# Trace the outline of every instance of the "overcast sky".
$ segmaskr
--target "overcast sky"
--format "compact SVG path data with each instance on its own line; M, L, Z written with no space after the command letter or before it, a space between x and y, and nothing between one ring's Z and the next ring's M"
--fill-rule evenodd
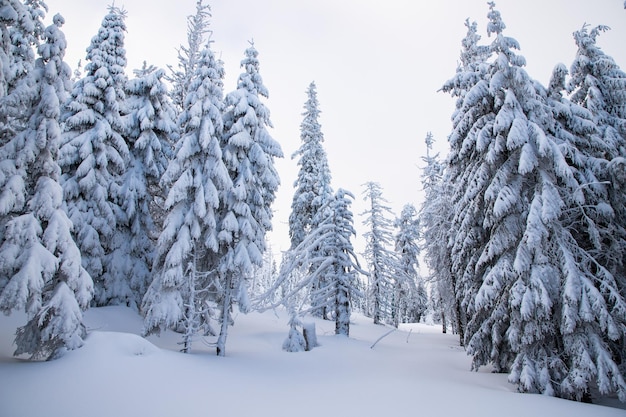
M316 81L321 111L321 122L335 189L344 188L355 194L356 200L352 206L359 235L354 243L362 251L363 182L372 181L380 183L394 213L399 213L405 203L421 204L420 179L425 135L430 131L435 135L437 149L445 155L454 100L438 90L455 73L466 17L477 22L483 43L489 42L486 32L488 5L484 0L215 0L209 2L212 9L213 49L224 60L226 69L225 92L233 90L240 72L239 64L249 40L253 39L259 54L262 76L271 96L266 102L275 128L270 132L281 144L286 157L277 164L282 183L275 206L274 231L271 236L275 252L288 248L288 220L297 165L290 157L300 145L299 129L308 84ZM585 24L610 26L612 30L600 36L598 44L626 71L626 12L622 0L498 0L496 5L507 27L505 35L515 38L521 45L520 54L526 57L528 75L546 85L555 63L571 64L577 51L571 34ZM160 67L176 63L176 48L186 40L186 17L195 12L195 0L154 2L150 0L115 0L115 4L128 12L126 43L129 75L145 61ZM47 0L50 18L59 11L66 19L64 29L68 42L67 63L74 68L100 26L111 0Z

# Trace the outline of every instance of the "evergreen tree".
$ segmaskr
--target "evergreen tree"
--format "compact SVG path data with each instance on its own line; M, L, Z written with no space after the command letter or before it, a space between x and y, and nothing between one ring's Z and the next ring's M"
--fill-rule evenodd
M626 342L624 327L626 320L626 291L624 262L626 202L622 177L624 160L626 77L616 64L595 45L597 34L607 28L599 27L589 32L585 28L573 34L579 49L573 65L569 87L573 104L562 98L564 67L555 72L549 93L559 124L555 130L563 140L566 155L579 186L572 191L564 220L578 249L572 260L576 268L567 277L561 297L561 331L568 372L561 384L560 396L578 399L588 397L590 386L597 385L602 394L616 392L623 401L626 396L626 357L624 353ZM572 134L563 135L564 131Z
M417 212L414 206L407 203L403 208L400 215L396 220L394 225L397 230L394 241L396 256L398 260L398 266L394 278L394 284L392 308L392 323L396 327L402 322L408 321L413 322L419 322L428 305L428 295L424 284L418 275L417 269L419 265L418 258L420 251L418 240L419 236L419 221L417 217Z
M356 271L360 270L354 252L350 239L356 233L353 227L353 217L349 207L351 198L355 198L348 192L340 188L335 195L332 208L333 224L331 239L326 240L328 253L333 257L332 272L329 276L330 281L334 283L335 297L335 334L349 336L349 330L352 300L358 293L356 285Z
M308 233L315 228L320 222L319 216L321 207L325 206L333 195L331 184L331 175L323 143L324 139L319 120L320 112L317 97L316 85L313 81L307 90L307 100L304 106L305 110L303 114L304 118L300 126L302 145L291 157L299 156L298 164L299 168L298 176L294 184L295 191L291 206L292 210L289 219L290 233L292 248L298 246Z
M273 285L277 278L278 273L276 262L274 258L274 254L270 247L266 242L267 248L263 255L263 261L262 265L254 267L250 277L249 288L249 293L252 298L257 298L261 295L266 293ZM276 293L271 293L268 298L261 299L261 305L257 306L262 309L264 305L272 305L276 300Z
M70 86L71 69L63 60L66 47L65 37L60 28L65 21L57 14L43 35L46 42L38 47L39 57L27 80L34 88L33 109L25 129L2 148L10 147L16 156L15 165L22 174L23 198L26 203L20 211L11 211L0 249L0 307L6 314L16 309L25 309L28 315L28 323L17 330L15 355L30 354L33 359L53 359L65 350L81 347L86 334L82 319L82 311L87 308L93 294L93 281L81 265L81 255L71 235L72 224L63 209L63 192L59 183L60 169L56 161L61 135L59 123L60 104L66 100Z
M104 305L111 301L131 304L134 297L124 270L118 268L119 259L113 255L118 248L120 241L126 237L116 237L118 227L126 221L120 194L120 187L129 159L129 149L124 137L126 130L123 117L125 98L124 88L127 80L124 71L126 62L124 46L125 12L112 6L103 20L100 28L87 50L86 76L76 83L61 119L65 127L58 160L63 173L63 186L69 216L75 227L75 238L81 252L83 265L94 280L96 293L94 302L98 305Z
M439 154L431 154L434 141L433 135L429 132L425 139L427 153L423 159L426 164L422 177L422 182L425 193L425 198L419 216L419 224L423 241L424 258L431 272L429 279L434 284L431 293L430 300L435 300L435 304L429 301L431 311L447 319L442 331L447 332L447 323L456 323L455 330L459 335L460 345L464 345L461 305L462 298L457 292L455 276L452 272L452 266L450 250L448 243L453 233L451 226L454 215L451 193L453 189L451 182L447 181L450 170L439 159Z
M364 255L369 265L369 297L372 302L368 313L373 317L374 324L380 324L384 321L390 319L392 315L392 309L391 300L393 292L393 274L397 268L395 254L390 248L394 241L392 231L393 223L386 215L391 215L391 209L386 205L387 201L382 195L382 188L377 182L367 182L363 193L365 201L369 200L369 208L360 215L367 216L362 223L368 228L364 235L366 242L366 246Z
M178 132L175 113L167 94L167 88L163 80L165 70L148 67L144 64L144 68L135 72L136 78L127 82L126 89L128 115L126 116L127 138L130 154L129 162L125 172L120 190L121 206L125 214L125 222L117 226L124 232L117 235L121 240L114 245L120 256L118 267L120 273L126 275L133 293L132 305L139 307L152 278L151 269L155 247L155 242L161 229L165 212L163 205L166 196L159 182L165 171L172 153L172 142L177 139Z
M265 235L272 227L272 214L271 205L280 182L274 163L274 159L283 156L280 145L270 135L267 128L271 126L269 111L261 101L259 96L268 97L268 91L263 82L259 70L258 53L251 42L240 65L246 70L239 76L237 89L225 96L226 110L224 117L224 133L222 147L226 166L234 186L225 193L221 210L223 215L219 235L220 251L219 280L222 290L220 305L220 333L217 343L217 354L224 356L228 327L232 319L231 312L233 303L245 293L245 282L241 279L251 271L253 266L262 264L266 244Z
M447 295L453 294L456 305L458 330L462 346L465 345L464 335L465 326L464 311L469 311L476 289L473 285L474 275L473 269L477 260L478 252L477 248L484 243L486 236L481 226L483 209L475 199L466 200L464 196L467 190L474 190L477 185L472 182L481 179L474 151L477 131L472 131L473 127L479 128L485 124L489 117L491 102L489 95L488 71L489 67L487 60L491 54L489 46L477 45L481 38L477 33L477 24L466 20L467 33L462 42L461 63L455 76L445 84L442 90L450 93L456 99L456 108L452 115L453 129L448 138L450 147L444 172L429 172L426 177L443 175L440 187L431 187L432 194L426 198L427 207L422 207L422 215L431 217L421 223L428 229L423 232L427 242L435 242L433 246L429 245L426 256L427 262L437 262L439 267L430 269L444 275L437 279L442 299L451 300ZM439 303L442 307L447 308L447 304Z
M299 156L298 164L300 168L294 185L295 189L289 219L289 231L292 249L297 247L311 231L315 230L324 217L323 207L328 208L328 203L333 195L331 184L331 175L325 151L323 147L323 135L319 121L320 112L317 97L316 85L313 81L307 90L307 100L304 106L305 110L303 114L304 118L300 126L302 145L291 157ZM326 305L315 306L314 313L320 317L327 318L330 311ZM311 283L313 293L327 285L324 276L320 276L319 281ZM311 265L311 269L317 268L315 265Z
M553 382L561 379L564 368L558 354L558 340L553 337L556 331L552 308L559 288L560 262L569 248L558 243L567 233L559 221L564 195L569 191L561 185L572 185L572 178L565 161L551 137L546 135L546 122L549 116L533 82L521 67L526 61L512 50L520 48L516 41L503 35L504 24L499 13L490 3L488 33L496 35L491 47L495 57L490 67L489 82L492 104L492 112L476 141L476 150L482 154L480 187L473 198L481 201L485 210L483 224L489 239L480 249L476 267L478 277L472 315L468 323L468 352L474 355L474 367L491 362L501 371L512 370L510 379L525 391L554 394Z
M332 310L335 321L335 334L349 336L350 319L353 303L363 295L358 287L357 272L365 274L360 267L350 239L355 235L352 213L349 208L353 194L340 188L328 203L328 210L323 211L326 216L315 229L311 231L296 248L290 249L283 260L278 278L272 287L261 298L265 298L283 287L284 291L279 301L265 308L269 308L284 304L291 310L290 334L286 342L287 347L297 349L300 342L299 334L296 328L298 324L297 316L313 311L317 305L326 305ZM327 286L313 290L309 296L311 303L309 310L296 310L294 301L302 291L311 289L313 283L318 280L320 275L328 278ZM284 288L284 284L288 282L294 271L301 271L303 266L316 266L309 269L310 273L301 275L301 281L291 282L289 288Z
M155 277L144 298L142 308L145 315L144 334L159 333L163 330L181 324L183 332L183 352L189 352L196 333L201 330L206 334L211 333L209 304L212 295L210 289L215 278L219 245L218 236L221 198L231 190L232 183L222 157L220 141L223 130L223 67L207 44L201 55L186 96L186 107L179 120L182 136L176 147L176 153L163 176L162 183L169 191L165 204L167 215L158 243L158 248L153 268Z

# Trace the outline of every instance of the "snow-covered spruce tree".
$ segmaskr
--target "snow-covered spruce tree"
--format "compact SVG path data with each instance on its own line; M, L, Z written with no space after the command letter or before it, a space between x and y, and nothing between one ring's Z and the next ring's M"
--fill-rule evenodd
M17 330L15 355L28 354L34 359L53 359L67 349L74 349L82 346L86 331L82 321L82 311L87 308L93 295L93 282L81 264L81 255L71 235L72 224L63 208L63 191L59 183L60 169L56 161L61 135L59 123L61 103L67 99L70 86L71 69L63 60L66 47L65 37L60 28L65 20L58 14L43 35L46 42L38 47L39 58L28 76L28 82L33 86L32 111L25 129L2 148L11 147L16 156L15 165L24 175L20 180L24 193L22 197L26 202L22 209L4 215L9 217L0 248L0 307L6 314L16 309L25 309L28 316L28 323Z
M331 184L331 175L326 153L323 147L324 138L319 120L320 111L317 96L316 85L312 81L307 90L307 100L304 106L303 120L300 126L300 135L302 143L299 149L292 155L292 159L298 156L299 173L294 185L295 189L289 219L289 232L292 248L297 247L311 231L315 230L324 217L322 207L328 208L328 203L333 196ZM313 314L327 319L330 312L328 305L314 306ZM326 285L325 276L319 276L319 281L311 283L313 293ZM314 269L315 265L304 267Z
M307 90L307 100L304 106L303 120L300 126L301 147L292 155L292 159L299 157L298 163L299 169L298 176L294 184L295 190L289 218L289 231L292 249L297 247L311 230L315 229L320 222L320 208L326 205L333 195L331 184L331 176L326 153L323 147L324 138L319 120L320 111L317 96L316 85L312 81Z
M511 371L510 379L523 391L554 394L553 382L561 379L565 369L559 355L557 332L552 308L557 300L561 270L559 264L568 248L561 247L557 239L567 234L559 219L563 203L562 196L570 191L562 186L574 183L564 159L553 140L545 132L549 114L533 82L522 68L526 61L512 50L520 48L515 40L503 35L504 24L494 4L490 2L488 33L495 36L491 46L495 57L489 68L489 88L487 93L492 105L483 125L475 127L474 151L479 156L476 187L466 193L467 200L479 201L484 210L482 225L489 239L478 249L479 257L474 267L477 278L474 282L477 288L467 326L468 353L473 355L473 368L490 363L499 371Z
M422 207L422 216L430 215L432 219L422 221L423 225L429 229L423 231L429 249L426 250L426 262L436 261L439 265L435 267L429 264L432 271L437 271L437 281L446 288L440 288L440 295L447 300L451 290L455 297L458 328L462 346L464 343L465 311L469 311L476 292L474 266L478 257L477 249L487 239L483 230L481 217L484 211L479 200L465 197L466 191L475 189L479 185L471 181L481 181L481 176L475 174L479 167L474 149L477 132L472 131L472 127L480 128L490 117L491 99L488 93L489 85L487 79L489 47L477 44L481 38L477 33L477 26L475 22L466 21L467 33L463 40L459 66L455 76L444 84L442 90L456 97L456 108L452 115L453 129L448 138L450 147L443 174L440 189L433 189L432 198L427 198L426 203L429 207ZM435 257L429 261L431 248ZM439 303L442 307L447 304Z
M360 270L350 238L356 234L353 225L353 216L349 207L354 196L346 190L340 189L336 192L332 207L332 222L333 226L331 238L326 241L326 250L334 259L329 277L333 284L335 295L335 334L349 336L349 330L352 299L359 294L356 284L356 272Z
M400 215L395 221L394 225L397 231L394 238L395 250L398 262L394 277L392 301L392 324L396 327L402 322L419 322L427 309L428 301L428 295L423 282L418 275L418 257L420 253L419 240L419 221L415 207L411 204L406 204L403 208Z
M455 119L458 116L463 116L462 109L465 98L468 92L485 77L487 69L486 62L490 55L489 47L484 45L478 45L481 37L477 32L477 23L466 19L465 24L467 29L466 36L462 39L461 44L460 62L457 68L455 76L446 82L441 90L449 93L456 98L455 109L452 118L456 125L460 120ZM460 148L459 142L451 142L451 148ZM454 149L457 152L461 149Z
M215 57L208 42L201 54L186 97L185 109L180 117L181 137L176 147L175 154L162 179L162 183L169 191L165 204L167 215L158 243L156 258L153 267L154 278L143 300L142 311L145 315L144 334L158 333L168 328L181 326L183 333L183 352L189 352L193 339L198 331L208 334L212 333L209 320L211 316L209 301L212 301L211 287L216 275L221 199L231 190L232 184L224 162L220 142L223 131L223 65Z
M447 180L450 172L440 160L438 154L431 154L434 141L433 135L429 132L425 139L427 153L423 160L426 164L423 170L422 181L425 197L419 215L419 220L421 243L425 261L431 272L429 279L433 284L430 300L436 297L436 305L428 306L432 311L434 307L444 310L434 312L442 317L443 331L447 332L448 323L452 323L456 332L459 336L460 344L464 346L464 339L463 334L464 326L462 321L461 306L462 297L456 293L456 280L452 270L451 254L448 243L452 233L451 226L454 216L452 198L453 184Z
M271 294L282 288L281 299L266 309L283 304L293 313L288 341L296 348L299 341L296 316L312 312L315 305L328 305L332 310L335 321L335 334L349 336L350 317L354 300L363 296L358 287L357 273L366 274L360 267L350 239L356 234L353 225L353 215L349 207L354 196L349 192L340 188L328 203L328 210L323 211L326 216L315 229L311 231L297 247L291 249L285 254L277 280L266 294ZM307 309L296 310L294 301L302 291L310 291L311 306ZM300 275L302 279L298 282L289 279L294 271L301 271L303 266L315 265L308 274ZM311 291L312 283L316 282L319 276L328 277L328 285ZM291 283L288 288L283 287L286 282Z
M623 217L623 203L615 204L610 196L620 193L615 182L606 180L609 163L603 156L613 153L601 139L591 113L580 106L564 98L566 67L557 64L546 93L548 103L554 115L555 125L550 129L558 143L578 184L577 188L572 189L562 211L562 222L569 232L569 244L575 246L574 257L566 258L570 274L563 280L559 308L561 318L560 335L564 352L563 357L568 367L568 373L560 385L559 396L576 399L589 398L589 385L597 385L603 394L617 391L623 398L624 374L624 331L620 329L626 319L626 305L620 283L623 278L621 262L616 263L614 257L621 252L615 249L623 245L623 229L617 225ZM606 361L612 353L612 361Z
M394 241L392 229L393 221L387 216L391 214L391 210L382 194L382 188L379 183L371 182L364 183L363 199L369 202L369 208L360 214L365 217L362 224L368 229L364 234L366 245L364 256L368 263L369 269L369 286L368 290L369 308L368 314L373 318L374 325L391 321L393 307L391 303L395 287L393 276L397 268L397 259L392 249Z
M171 82L172 88L170 95L174 105L179 112L184 110L185 106L186 98L191 80L194 75L207 34L210 34L210 21L211 15L209 4L204 4L204 0L197 0L196 5L196 14L187 17L187 46L181 45L178 50L178 64L176 69L169 65L168 67L172 74L167 78Z
M218 355L224 356L228 327L232 319L231 314L233 303L245 295L245 277L252 269L253 265L261 265L263 261L263 253L266 248L265 235L272 227L272 206L280 181L274 165L274 159L283 156L280 144L272 138L267 129L271 126L269 111L259 97L268 97L268 91L263 82L259 70L258 53L251 42L240 65L246 70L239 76L237 89L225 97L226 109L224 116L224 132L222 143L225 163L234 187L226 192L220 209L223 216L221 221L219 234L220 256L218 271L222 292L220 302L220 323L221 327L216 349Z
M579 185L568 202L564 223L569 226L573 239L581 250L574 259L579 272L568 277L561 295L561 331L569 369L567 377L561 384L561 396L579 399L586 396L591 385L597 385L602 393L617 392L623 401L626 397L624 380L626 376L626 333L624 329L626 318L626 276L624 264L624 254L626 247L626 196L623 178L624 172L626 76L610 57L606 56L594 43L603 26L588 32L584 28L574 34L579 49L572 68L572 77L569 83L573 104L561 97L565 68L555 71L549 94L558 121L557 132L573 132L568 136L562 135L565 152ZM583 111L577 104L589 111Z
M95 305L105 305L110 301L132 303L134 296L127 278L115 263L120 261L111 255L116 249L115 244L126 236L116 237L118 226L126 221L118 192L129 160L129 149L124 137L126 130L122 116L125 102L124 88L127 80L124 70L126 62L124 44L125 12L112 6L103 20L97 35L93 37L86 56L85 76L74 85L70 100L66 103L62 118L64 130L62 143L59 154L59 162L63 175L62 183L69 216L74 225L74 235L81 252L83 265L94 280L96 293L94 299Z
M152 279L151 268L154 256L156 240L160 232L165 214L163 203L166 197L166 191L160 186L159 182L165 171L172 154L172 143L177 139L178 133L175 113L167 92L167 88L163 80L165 71L151 66L147 67L144 62L144 68L135 71L135 77L126 84L126 103L128 113L125 117L127 132L126 140L129 147L129 159L118 194L121 207L125 214L125 221L118 224L118 230L122 229L125 233L117 233L116 238L121 239L113 244L120 260L116 266L119 274L126 276L133 294L133 300L110 300L109 303L130 301L132 306L138 308Z

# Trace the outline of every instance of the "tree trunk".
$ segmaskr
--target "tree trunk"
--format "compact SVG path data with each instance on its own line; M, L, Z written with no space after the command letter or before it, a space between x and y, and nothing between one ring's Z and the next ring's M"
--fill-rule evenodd
M465 346L465 342L464 338L465 334L465 317L463 314L460 301L457 292L457 281L452 269L452 265L449 265L449 271L454 297L455 307L457 318L458 333L459 337L460 346Z
M217 341L216 352L217 356L225 356L225 347L228 329L230 322L230 315L232 296L232 272L227 272L224 282L224 294L222 302L221 321L220 333Z
M189 273L188 277L189 293L189 298L186 305L183 310L184 311L183 324L185 332L183 336L183 347L181 350L182 353L190 353L191 350L192 340L195 335L196 329L196 322L195 299L196 291L195 287L197 266L197 256L196 245L194 241L193 252L193 262L192 269Z
M312 350L314 347L318 346L315 323L313 321L308 323L302 323L303 336L305 340L306 345L304 350L308 351Z
M457 321L459 340L460 346L464 347L465 345L464 334L465 336L465 326L464 322L465 322L460 303L458 300L455 300L456 311L457 317Z
M445 313L445 309L442 308L441 310L442 328L442 333L447 333L447 326Z
M335 301L335 326L336 324L335 334L349 336L350 316L350 302L349 293L340 279L336 287Z

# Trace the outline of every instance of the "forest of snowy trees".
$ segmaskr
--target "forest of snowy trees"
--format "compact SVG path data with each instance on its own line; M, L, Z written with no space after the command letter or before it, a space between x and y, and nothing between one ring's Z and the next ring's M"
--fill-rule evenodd
M237 88L226 95L223 91L223 67L211 49L208 5L198 1L196 14L188 19L188 44L180 48L179 65L170 73L145 64L131 80L126 76L125 11L112 5L87 50L84 73L73 73L63 59L67 43L62 32L63 18L56 14L50 27L42 26L47 7L43 2L3 1L1 20L1 180L2 229L0 251L0 307L7 313L18 309L27 311L29 321L17 331L15 355L28 354L34 359L50 359L82 345L86 333L81 314L88 306L126 305L144 314L146 335L171 328L183 333L183 351L189 351L196 333L218 333L217 354L224 355L233 304L246 309L245 279L263 262L266 232L271 229L271 205L280 182L273 161L283 155L279 144L268 134L269 112L260 99L268 94L259 72L258 54L252 42L245 52Z
M308 85L300 129L301 145L292 156L298 166L289 218L290 246L277 266L265 237L272 228L272 205L281 182L274 162L284 154L270 132L272 125L255 42L245 48L235 89L224 91L224 65L212 48L209 5L200 0L187 22L187 42L178 49L178 63L165 69L146 64L127 76L125 10L111 5L87 50L83 69L72 70L65 61L64 17L56 14L45 28L47 7L42 0L3 0L0 14L0 311L25 311L28 321L16 330L16 354L47 361L82 346L87 332L81 316L90 307L125 305L143 315L145 336L171 330L181 335L181 351L189 353L195 340L211 336L217 355L225 356L228 328L234 321L234 312L285 306L291 316L285 351L309 350L316 344L303 318L307 314L335 322L335 334L349 336L351 311L358 309L377 323L398 327L400 323L433 320L459 336L476 369L490 364L496 372L505 372L520 391L586 401L592 390L626 399L626 75L595 43L606 27L583 27L573 35L578 51L569 67L557 64L547 87L529 77L517 41L505 35L505 24L494 3L489 3L487 34L491 42L482 43L477 24L467 20L458 69L441 88L456 101L446 157L433 153L434 136L427 134L422 181L425 199L418 208L409 202L394 215L379 183L365 179L362 196L368 207L361 215L366 243L364 254L355 253L354 192L331 186L331 168L325 151L316 83Z
M573 34L578 50L569 70L562 64L556 65L548 86L542 85L527 75L517 41L505 35L503 19L493 3L489 3L487 32L492 42L482 46L476 24L468 21L457 73L442 88L457 100L447 159L429 155L424 183L427 195L422 210L426 261L434 274L437 290L444 300L447 315L452 318L475 368L491 363L497 372L507 372L520 391L584 400L592 390L617 394L622 401L626 401L626 280L624 260L626 239L625 193L626 143L626 74L596 44L597 38L607 27L584 27Z

